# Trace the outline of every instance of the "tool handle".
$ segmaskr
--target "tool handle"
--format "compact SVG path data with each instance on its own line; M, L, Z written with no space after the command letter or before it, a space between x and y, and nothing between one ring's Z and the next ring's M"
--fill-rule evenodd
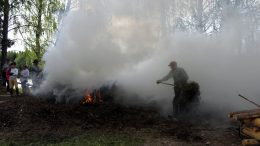
M162 84L172 86L174 87L174 84L162 82L159 82Z
M260 107L260 105L256 103L253 101L252 101L240 94L237 96L239 96L251 103L258 107Z

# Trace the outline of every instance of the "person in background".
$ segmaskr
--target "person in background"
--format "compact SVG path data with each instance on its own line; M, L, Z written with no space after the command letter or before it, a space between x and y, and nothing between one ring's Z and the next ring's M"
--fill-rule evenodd
M2 78L3 82L2 83L3 87L6 87L6 91L9 92L9 80L7 78L6 74L9 68L9 59L6 59L6 61L3 66L2 73Z
M173 101L173 115L177 117L180 112L182 107L180 101L183 99L180 99L185 97L181 97L181 95L183 91L185 85L186 85L189 78L186 72L183 68L177 66L177 62L175 61L171 61L173 62L170 62L168 66L169 66L171 70L170 71L166 76L159 80L157 80L157 84L159 84L170 79L171 78L173 78L174 82L174 91L175 95Z
M10 91L12 97L13 95L13 89L15 86L16 91L16 95L19 96L19 92L17 80L18 73L18 69L16 67L16 63L14 62L12 63L11 64L10 73L8 70L9 75L10 75L9 79Z
M27 85L29 77L29 71L27 65L24 65L23 68L22 72L21 70L20 78L22 89L23 95L28 95L29 93L29 89Z
M30 77L32 77L33 87L31 88L35 89L38 88L40 84L42 71L39 66L39 62L36 58L33 62L33 64L31 72L32 76Z
M9 85L10 76L11 64L9 64L9 65L6 72L7 86L7 93L11 94L10 93L10 83Z

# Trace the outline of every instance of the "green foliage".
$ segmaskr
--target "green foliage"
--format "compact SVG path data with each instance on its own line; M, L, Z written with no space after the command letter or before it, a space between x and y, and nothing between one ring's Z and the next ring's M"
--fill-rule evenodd
M19 53L14 51L11 51L7 53L7 58L12 62L14 62Z
M13 51L9 51L7 54L7 58L11 61L9 62L16 62L17 66L17 67L21 69L23 65L31 66L34 59L38 58L37 57L34 52L31 51L27 49L28 50L17 52ZM1 55L0 53L0 57L2 57Z
M11 51L10 50L7 54L7 58L12 62L14 62L17 57L19 54L19 52ZM2 57L2 54L0 54L0 57Z
M6 61L7 57L7 49L13 45L14 45L15 41L8 38L8 34L13 30L15 35L17 29L20 25L19 20L17 16L20 15L21 6L23 5L24 0L1 0L0 3L0 20L1 18L0 25L0 31L1 49L2 49L1 56L1 67L3 67L3 63Z
M26 48L33 51L38 59L41 60L42 56L45 52L48 47L52 42L52 38L54 33L57 29L58 25L58 19L59 15L63 10L65 6L64 4L64 0L37 0L33 1L29 0L25 0L24 4L21 10L20 22L20 26L24 26L23 27L19 27L19 31L23 38L25 42L26 46Z
M27 49L28 50L23 51L25 52L20 52L17 56L15 60L17 64L18 69L19 68L22 68L23 65L31 66L31 65L33 61L33 60L37 58L34 52L31 51Z

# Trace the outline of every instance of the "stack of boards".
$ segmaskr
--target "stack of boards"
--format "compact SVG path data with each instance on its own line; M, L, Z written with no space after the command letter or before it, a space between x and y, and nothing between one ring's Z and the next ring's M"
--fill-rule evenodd
M247 110L230 113L229 116L232 120L239 121L241 124L241 135L243 136L242 145L245 146L260 146L260 107L259 109Z

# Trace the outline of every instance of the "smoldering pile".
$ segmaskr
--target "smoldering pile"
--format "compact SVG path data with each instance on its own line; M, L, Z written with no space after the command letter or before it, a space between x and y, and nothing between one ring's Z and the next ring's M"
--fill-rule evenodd
M86 89L88 88L82 89L78 89L72 88L66 85L61 85L59 84L54 87L52 91L46 92L35 93L35 97L36 95L37 97L48 101L48 102L62 104L82 104L82 101L86 99L84 98L87 96L91 96L92 99L93 97L93 104L96 103L96 98L98 98L96 94L98 93L102 97L102 101L107 103L114 102L114 98L119 91L119 89L117 85L115 84L109 85L105 85L97 89Z

